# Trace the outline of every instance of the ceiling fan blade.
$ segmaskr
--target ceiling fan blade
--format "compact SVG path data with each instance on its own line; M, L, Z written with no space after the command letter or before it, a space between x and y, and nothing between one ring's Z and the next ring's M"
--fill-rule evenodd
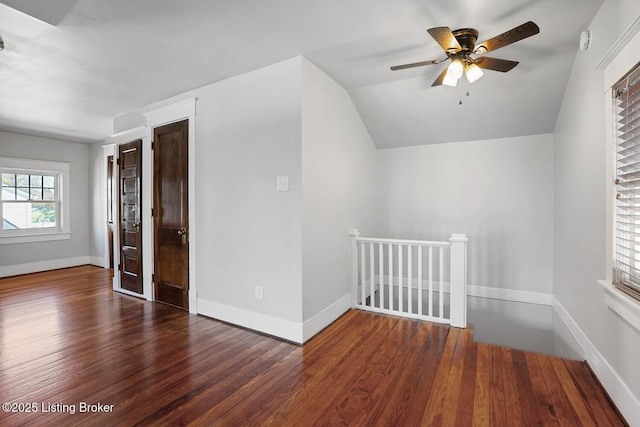
M432 84L431 87L442 85L444 78L448 70L446 67L442 72Z
M477 44L474 52L478 54L495 50L516 42L539 33L540 31L539 27L532 21L529 21L521 25L492 38L479 44Z
M400 65L398 65L390 67L391 70L400 70L410 68L423 66L437 64L443 62L443 60L428 60L430 61L425 61Z
M520 62L514 61L501 59L489 57L479 57L473 62L481 68L496 71L505 72L509 71L515 67Z
M451 31L448 27L436 27L427 30L430 35L434 38L447 53L456 53L463 49L462 48L455 37Z

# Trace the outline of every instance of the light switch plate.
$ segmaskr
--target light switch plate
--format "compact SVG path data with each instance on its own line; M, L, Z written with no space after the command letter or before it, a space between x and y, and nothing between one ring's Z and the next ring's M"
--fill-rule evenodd
M288 176L278 176L277 179L277 191L288 191L289 187Z

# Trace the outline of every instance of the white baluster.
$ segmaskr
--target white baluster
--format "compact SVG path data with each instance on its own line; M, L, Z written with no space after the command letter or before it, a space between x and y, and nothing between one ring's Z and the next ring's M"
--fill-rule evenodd
M423 301L422 290L422 246L419 245L417 251L418 251L417 255L418 259L418 281L417 285L418 291L418 314L423 316L422 299Z
M407 245L407 252L408 272L407 276L408 286L408 313L413 313L412 300L412 245Z
M388 246L389 250L388 259L389 266L388 270L389 274L389 310L393 311L394 310L393 299L393 244L389 243Z
M429 297L428 304L428 314L430 317L433 316L433 247L429 246L429 261L428 282L428 286L429 290L428 297Z
M365 245L361 241L360 246L360 269L361 273L360 276L361 300L360 305L366 305L366 299L365 290L366 286L365 263Z
M369 251L370 273L371 295L371 306L374 307L375 305L375 298L374 294L375 290L374 261L374 244L370 242L369 247Z
M440 319L444 319L444 248L440 246L439 257L439 309L438 316Z
M398 311L403 312L403 245L399 244L398 247L398 271L399 277L398 281L399 289L398 291L399 299Z
M379 242L378 248L379 246L379 276L380 296L380 308L384 310L384 255L383 244Z

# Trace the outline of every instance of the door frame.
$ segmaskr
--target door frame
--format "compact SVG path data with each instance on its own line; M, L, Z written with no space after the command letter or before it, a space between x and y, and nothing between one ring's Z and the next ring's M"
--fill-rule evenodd
M115 173L115 166L117 166L117 159L112 155L107 155L107 180L106 184L107 190L106 189L107 201L107 217L106 221L107 227L107 237L106 237L108 248L107 255L108 261L108 265L111 270L115 267L116 262L113 256L115 252L113 247L114 239L113 235L114 221L113 223L114 215L114 208L115 206L113 197L114 193L113 189Z
M143 140L143 162L142 167L143 175L142 184L143 198L142 202L144 218L142 230L143 234L143 277L145 293L148 287L151 295L151 300L155 300L153 293L153 284L151 280L155 262L154 258L153 223L151 212L153 205L153 154L151 150L151 143L153 138L154 128L182 120L188 119L188 180L189 262L189 313L197 313L197 275L196 263L197 225L195 218L195 203L196 199L195 186L195 130L196 98L189 99L150 111L144 114L146 121L146 134Z
M143 139L143 164L144 162L144 138L146 134L146 130L143 126L112 135L103 146L105 162L109 156L114 156L114 161L117 162L118 156L118 146L139 139ZM119 262L115 262L112 287L114 291L138 297L142 295L121 288L120 283L120 279ZM144 274L145 255L143 246L143 297L151 302L152 298L152 293L147 283ZM113 250L113 254L114 260L120 260L120 245L119 232L114 233ZM115 205L119 204L119 185L112 186L112 198ZM113 213L113 219L115 225L120 223L119 209L115 209ZM114 182L119 182L119 172L116 166L113 178ZM144 214L146 207L142 198L141 213ZM105 234L105 253L108 253L108 242ZM146 215L143 219L143 227L147 220ZM143 235L143 244L144 246L144 233Z

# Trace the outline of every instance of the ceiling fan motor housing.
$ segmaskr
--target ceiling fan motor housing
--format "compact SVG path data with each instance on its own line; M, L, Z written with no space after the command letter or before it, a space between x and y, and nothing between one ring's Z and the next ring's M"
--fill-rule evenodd
M474 51L475 44L477 40L478 36L478 31L474 29L470 28L465 28L452 31L453 34L462 49L460 51L470 53ZM451 50L448 52L450 55L457 52Z

